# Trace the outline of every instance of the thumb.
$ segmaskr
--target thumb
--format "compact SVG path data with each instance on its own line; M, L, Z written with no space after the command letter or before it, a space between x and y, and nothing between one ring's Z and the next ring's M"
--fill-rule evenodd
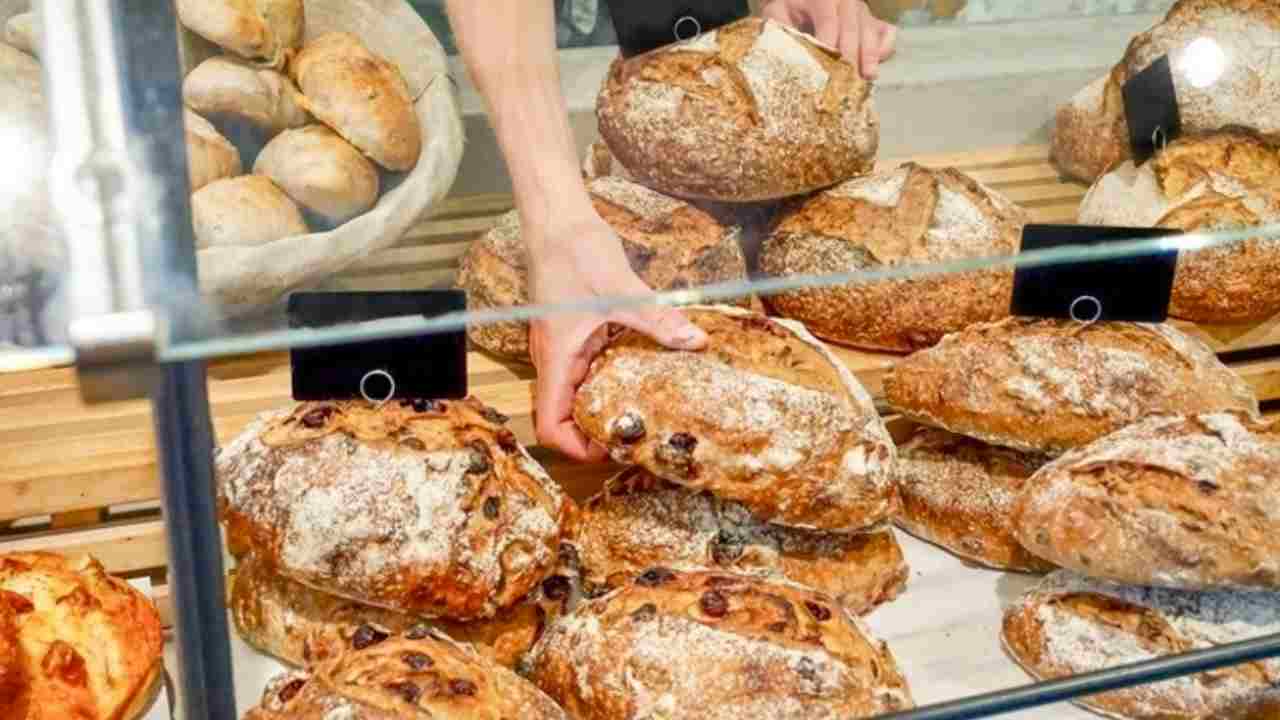
M678 310L664 307L656 307L643 309L617 312L610 317L610 321L627 327L643 334L666 347L678 350L699 350L706 346L708 338L705 332Z

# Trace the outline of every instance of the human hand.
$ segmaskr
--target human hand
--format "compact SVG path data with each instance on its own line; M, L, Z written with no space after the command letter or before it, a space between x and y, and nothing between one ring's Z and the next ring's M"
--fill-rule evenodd
M878 77L879 64L893 55L896 42L897 28L875 17L864 0L767 0L761 12L764 17L811 32L821 42L838 49L846 60L858 67L862 76L870 81Z

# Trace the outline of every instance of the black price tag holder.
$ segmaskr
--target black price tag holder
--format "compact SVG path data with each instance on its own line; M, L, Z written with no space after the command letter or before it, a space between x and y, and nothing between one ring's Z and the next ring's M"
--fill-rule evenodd
M1177 250L1153 250L1139 252L1125 257L1015 268L1011 313L1016 316L1071 319L1083 322L1124 321L1157 323L1166 321L1178 254ZM1168 237L1180 234L1177 230L1158 228L1127 228L1094 226L1033 224L1023 228L1022 253L1067 246L1095 246L1111 243Z
M1122 90L1131 149L1135 165L1143 164L1182 133L1182 125L1170 59L1164 55L1124 85Z
M399 338L291 350L292 394L296 401L335 400L363 398L377 405L395 399L457 399L467 396L467 341L464 329ZM412 316L434 317L467 310L465 293L454 289L404 292L320 292L294 293L289 297L287 311L290 328L325 328L343 324Z
M749 16L750 8L747 0L607 0L623 57L633 57L680 41L687 40Z

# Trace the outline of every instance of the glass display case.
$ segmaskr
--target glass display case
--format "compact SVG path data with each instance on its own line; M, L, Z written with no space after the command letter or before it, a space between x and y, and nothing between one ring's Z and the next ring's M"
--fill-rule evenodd
M0 182L0 601L19 595L34 552L90 557L149 596L166 631L162 665L175 682L136 717L257 718L449 715L462 702L506 718L512 697L538 697L514 716L700 720L757 711L780 717L1271 717L1280 712L1279 432L1268 423L1280 397L1280 8L1231 0L1081 4L870 2L877 15L902 25L875 82L807 31L749 17L711 29L679 7L671 43L623 59L608 2L553 1L560 84L593 221L562 245L585 247L572 272L529 249L533 211L519 206L487 105L453 43L442 0L279 0L275 15L234 3L149 0L0 1L0 142L10 170ZM0 611L0 661L39 667L21 633L45 607L14 602L18 643L8 657ZM705 343L670 330L672 307L701 328Z

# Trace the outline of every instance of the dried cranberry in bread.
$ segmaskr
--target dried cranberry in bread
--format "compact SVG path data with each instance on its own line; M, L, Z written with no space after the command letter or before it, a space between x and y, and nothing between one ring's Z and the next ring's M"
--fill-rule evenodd
M1005 611L1002 636L1007 653L1029 673L1040 680L1056 679L1267 636L1280 633L1280 606L1274 595L1257 593L1193 592L1115 585L1062 570L1048 576ZM1270 714L1253 715L1249 711L1275 701L1275 684L1280 681L1280 661L1266 660L1098 695L1078 701L1081 705L1112 717L1140 720L1220 720L1230 707L1234 717L1271 718Z
M358 649L353 648L305 672L287 673L270 681L258 706L248 711L243 720L401 720L408 718L435 718L453 720L569 720L552 700L513 672L477 655L474 650L426 628L401 635L377 637Z
M487 618L519 601L544 579L556 562L562 524L570 506L566 496L501 423L507 419L475 399L463 401L397 401L377 407L361 402L304 403L292 410L263 414L218 454L219 504L229 547L238 556L250 549L276 572L314 588L359 602L427 616L459 620Z
M25 658L18 633L17 614L18 608L28 609L30 603L22 596L0 590L0 717L22 719L26 718L30 699L30 681L27 675Z
M571 535L580 553L586 581L595 586L621 586L650 567L723 570L740 574L779 576L830 595L852 613L864 614L897 597L907 584L908 568L891 528L879 528L863 533L825 533L771 525L757 520L739 503L723 500L705 492L694 492L659 479L640 468L629 468L608 482L603 492L587 501L575 517Z
M781 214L760 255L760 272L772 276L845 274L918 264L925 265L982 257L1008 256L1018 252L1022 227L1029 220L1025 210L956 169L933 170L909 163L890 172L855 179L810 197ZM1012 271L1001 269L929 277L794 290L770 296L766 303L779 314L803 322L810 331L825 340L866 349L907 352L936 344L943 336L977 322L996 320L1007 316L1012 296Z
M883 386L889 403L913 420L995 444L1032 452L1061 454L1150 415L1242 410L1257 415L1258 404L1249 386L1200 342L1164 324L1110 323L1086 324L1069 321L1012 318L996 323L975 325L897 363L886 375Z
M697 307L685 313L710 336L706 349L698 352L667 350L634 330L621 333L594 359L574 401L574 419L589 437L606 447L617 462L640 465L668 481L739 502L761 520L789 526L832 531L850 531L872 527L894 514L899 504L891 475L895 447L867 393L841 361L797 324L731 308Z
M748 18L690 40L632 58L615 60L596 103L600 132L612 152L639 182L672 195L702 199L742 202L784 198L823 188L871 170L879 142L879 124L873 108L872 86L833 49L800 32L773 21Z
M1055 567L1024 549L1016 537L1012 511L1018 495L1031 476L1046 461L1042 457L992 445L934 428L917 427L909 438L898 446L896 478L904 509L895 519L898 526L917 537L940 546L967 561L989 568L1029 572L1047 572Z
M578 720L625 720L660 717L666 720L709 720L721 718L799 718L821 720L868 717L912 707L912 697L889 649L829 596L789 583L711 572L681 573L654 567L618 590L585 603L549 629L531 655L530 678Z

